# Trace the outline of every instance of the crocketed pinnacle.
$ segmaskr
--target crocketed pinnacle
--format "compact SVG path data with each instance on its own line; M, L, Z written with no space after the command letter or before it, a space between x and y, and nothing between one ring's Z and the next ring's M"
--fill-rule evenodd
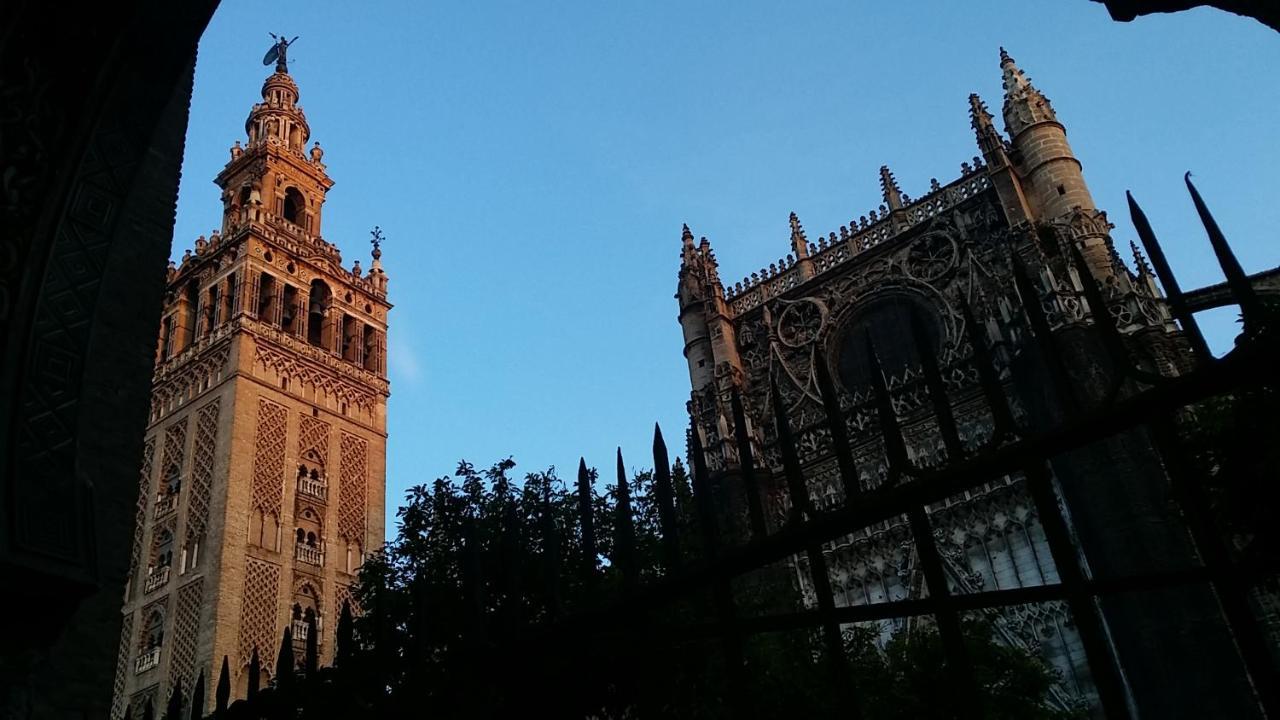
M808 257L808 242L804 230L796 213L792 211L789 216L790 232L791 230L790 240L793 251L797 259Z
M1005 93L1003 111L1007 134L1012 138L1029 126L1046 121L1056 122L1057 118L1048 99L1034 86L1004 49L1000 47L1000 62L1003 78L1002 82Z
M897 210L902 208L904 204L902 198L901 191L896 179L886 164L880 168L880 182L884 199L887 206L892 210Z

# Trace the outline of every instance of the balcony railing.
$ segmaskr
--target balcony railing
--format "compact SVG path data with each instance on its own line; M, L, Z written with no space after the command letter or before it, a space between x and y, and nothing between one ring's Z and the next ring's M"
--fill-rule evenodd
M144 585L144 593L150 593L168 584L171 572L171 567L167 565L152 570L146 578Z
M177 505L177 495L159 495L155 502L154 516L158 518L174 510Z
M143 651L135 661L135 673L141 673L154 668L159 664L161 647L154 647Z
M320 548L302 543L297 543L295 551L295 558L299 561L318 566L323 566L323 552Z
M327 498L327 483L323 480L303 476L298 478L297 488L300 493L305 494L323 500Z

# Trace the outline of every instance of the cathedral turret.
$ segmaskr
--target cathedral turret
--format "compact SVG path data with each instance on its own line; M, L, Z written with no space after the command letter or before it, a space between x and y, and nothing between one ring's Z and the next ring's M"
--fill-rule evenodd
M1009 157L1007 144L994 125L992 116L981 98L976 93L969 96L971 125L975 133L978 147L982 153L988 174L999 195L1009 217L1014 223L1028 220L1031 215L1021 185L1014 171Z
M1096 208L1083 178L1081 163L1075 157L1067 141L1065 128L1059 121L1048 99L1029 80L1005 50L1000 48L1000 60L1005 94L1003 108L1006 131L1020 167L1024 189L1038 217L1044 220L1064 215L1076 207L1088 210Z
M688 362L692 385L695 391L705 389L714 383L716 367L724 362L740 371L741 362L738 356L734 327L718 272L718 265L708 240L704 236L697 245L689 228L685 225L682 231L682 261L679 275L677 297L680 309L679 321L683 329L685 341L685 355Z
M1104 213L1097 210L1082 174L1082 165L1074 155L1066 138L1066 132L1047 97L1033 85L1005 50L1000 48L1000 59L1004 91L1003 115L1009 140L1009 159L1014 163L1020 190L1031 220L1041 225L1057 225L1078 246L1096 277L1101 281L1116 274L1117 259L1108 239L1109 224ZM975 122L981 146L994 140L981 112Z

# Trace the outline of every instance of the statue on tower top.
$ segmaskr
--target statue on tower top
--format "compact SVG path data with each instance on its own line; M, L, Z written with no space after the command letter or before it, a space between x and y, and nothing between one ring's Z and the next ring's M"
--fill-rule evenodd
M299 38L296 36L291 40L285 40L283 35L278 36L273 33L268 33L276 41L268 51L263 59L263 65L269 65L274 61L276 64L276 71L282 73L288 73L287 62L287 51L289 46Z

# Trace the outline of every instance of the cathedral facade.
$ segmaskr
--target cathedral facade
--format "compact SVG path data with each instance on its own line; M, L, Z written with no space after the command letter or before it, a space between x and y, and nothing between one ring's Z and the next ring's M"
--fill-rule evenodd
M155 367L150 414L139 478L139 494L111 716L121 717L129 706L137 718L146 702L159 710L175 685L188 697L199 675L204 675L209 702L225 656L235 697L244 697L253 654L259 654L262 686L270 681L284 629L290 627L301 658L309 629L315 627L322 663L333 658L333 632L364 557L381 546L384 533L386 409L389 387L386 370L387 286L375 229L371 267L345 266L338 248L322 237L322 208L331 185L318 142L307 148L310 130L282 52L246 122L247 143L235 142L229 162L216 178L224 205L221 227L170 266Z
M738 437L751 443L769 528L781 528L791 512L773 418L773 385L784 408L816 510L844 505L846 494L824 411L820 366L834 379L862 492L888 482L888 455L873 394L869 346L874 349L902 429L911 466L936 469L949 455L923 380L921 353L930 353L942 371L961 443L969 451L993 440L994 420L981 392L962 305L968 305L990 348L1020 428L1051 427L1062 415L1029 364L1023 302L1041 303L1085 403L1100 401L1107 385L1081 282L1082 266L1097 281L1137 366L1151 374L1178 375L1190 366L1184 338L1168 312L1146 261L1134 248L1131 266L1115 251L1106 214L1095 203L1052 104L1001 49L1004 134L979 96L970 96L970 119L981 155L961 165L961 175L912 199L886 167L879 170L884 204L833 232L811 239L792 213L788 255L738 283L723 284L710 242L684 227L677 297L692 388L689 410L715 484L743 528L749 503L740 498ZM1089 567L1097 576L1145 567L1181 566L1195 555L1184 539L1147 521L1165 510L1162 472L1139 438L1052 461L1058 489ZM1057 583L1059 577L1023 476L1014 474L926 509L953 595ZM1129 702L1155 717L1171 717L1223 693L1210 687L1172 688L1173 679L1201 673L1196 644L1178 639L1161 649L1153 637L1184 636L1198 613L1216 628L1212 598L1204 595L1179 608L1108 599L1101 607L1114 650L1124 664ZM849 535L822 547L837 607L913 599L928 593L905 516ZM999 641L1041 655L1057 674L1052 700L1061 708L1098 711L1096 685L1066 602L1045 602L982 612ZM814 608L817 602L808 560L803 554L790 560L790 582L799 606ZM1041 297L1022 298L1014 281L1014 263L1022 263ZM1199 647L1206 652L1231 652L1229 638L1217 631ZM735 394L742 397L747 433L737 432L732 405ZM881 623L883 637L916 620L904 618Z

